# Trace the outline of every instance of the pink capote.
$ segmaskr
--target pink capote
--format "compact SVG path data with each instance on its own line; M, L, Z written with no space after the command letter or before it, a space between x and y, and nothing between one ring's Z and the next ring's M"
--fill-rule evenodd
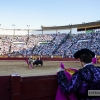
M28 60L25 60L27 64L28 64Z
M28 66L31 68L33 68L33 66L31 65ZM28 60L25 60L27 64L28 64Z
M59 86L58 87L56 97L56 99L54 100L77 100L75 93L73 93L66 95L63 93ZM69 72L65 71L65 74L68 80L70 81L72 76L71 75ZM67 68L76 72L79 70L72 68ZM62 63L60 64L61 68L65 69L64 65Z
M92 58L92 63L95 64L96 64L96 58Z

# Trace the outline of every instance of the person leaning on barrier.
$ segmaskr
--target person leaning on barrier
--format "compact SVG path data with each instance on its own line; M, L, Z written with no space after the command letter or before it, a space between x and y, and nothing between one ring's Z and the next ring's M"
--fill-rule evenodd
M79 70L79 71L72 75L72 78L70 82L69 82L64 73L64 69L60 68L57 71L57 73L58 83L62 91L66 94L73 93L73 92L77 94L76 95L78 99L79 100L100 100L100 95L98 96L92 97L94 96L89 96L88 94L88 90L100 90L100 67L95 67L92 63L92 58L96 57L95 56L95 53L88 49L84 48L85 49L82 49L78 51L73 55L75 59L78 59L79 58L82 68L80 69Z

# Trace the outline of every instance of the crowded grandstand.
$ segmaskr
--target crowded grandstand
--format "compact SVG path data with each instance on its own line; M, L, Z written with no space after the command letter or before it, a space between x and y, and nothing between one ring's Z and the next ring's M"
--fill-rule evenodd
M43 56L47 56L51 57L56 56L61 56L62 58L65 57L69 57L67 58L73 57L73 54L78 50L82 48L87 48L95 52L96 55L100 55L100 30L98 29L94 29L94 31L90 31L83 33L82 32L80 33L75 34L70 32L66 33L62 33L58 32L59 33L43 34L32 34L27 36L27 35L22 36L14 35L16 36L10 35L1 35L0 38L0 55L7 55L9 58L12 55L16 56L17 55L25 57L33 55L37 55L42 57Z

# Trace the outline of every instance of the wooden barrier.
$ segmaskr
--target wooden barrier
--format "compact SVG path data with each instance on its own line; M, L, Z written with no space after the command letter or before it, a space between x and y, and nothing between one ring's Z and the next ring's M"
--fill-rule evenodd
M41 58L41 60L50 61L79 61L79 59L69 58Z
M21 80L21 100L55 100L56 93L57 91L57 87L58 87L56 75L48 75L44 76L38 76L26 77L22 77Z
M58 84L56 75L52 75L40 76L34 76L26 77L22 77L19 75L14 74L10 76L0 76L0 91L1 89L0 96L0 100L55 100L55 98L57 90Z
M53 58L62 58L62 56L53 56Z
M57 57L59 58L54 57L54 58L47 57L43 57L39 59L42 59L40 60L49 61L79 61L79 59L69 58L63 58ZM29 58L27 57L20 57L22 58L16 57L0 57L0 60L25 60ZM97 56L97 63L100 64L100 56ZM35 58L39 58L39 56L36 56L37 57ZM34 57L33 55L33 60L35 57L35 55Z
M80 61L78 59L70 58L40 58L41 60L48 61ZM25 57L21 58L12 57L10 58L0 58L0 60L25 60L29 58L23 58Z
M13 57L15 58L12 57L10 58L0 58L0 60L25 60L29 58L17 58Z
M12 89L11 82L11 77L9 76L0 76L0 100L11 100L11 87Z
M20 95L21 90L20 79L21 81L20 75L16 74L12 74L11 77L12 89L11 100L20 100L20 99L21 93Z

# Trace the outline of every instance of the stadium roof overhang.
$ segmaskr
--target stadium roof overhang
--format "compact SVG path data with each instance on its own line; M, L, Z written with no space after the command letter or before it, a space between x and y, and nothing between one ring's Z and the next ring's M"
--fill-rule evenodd
M60 26L55 26L47 27L41 26L42 30L61 30L75 28L80 29L84 29L85 31L85 28L91 28L100 27L100 21L95 21L97 22L92 22L79 24L70 25Z

